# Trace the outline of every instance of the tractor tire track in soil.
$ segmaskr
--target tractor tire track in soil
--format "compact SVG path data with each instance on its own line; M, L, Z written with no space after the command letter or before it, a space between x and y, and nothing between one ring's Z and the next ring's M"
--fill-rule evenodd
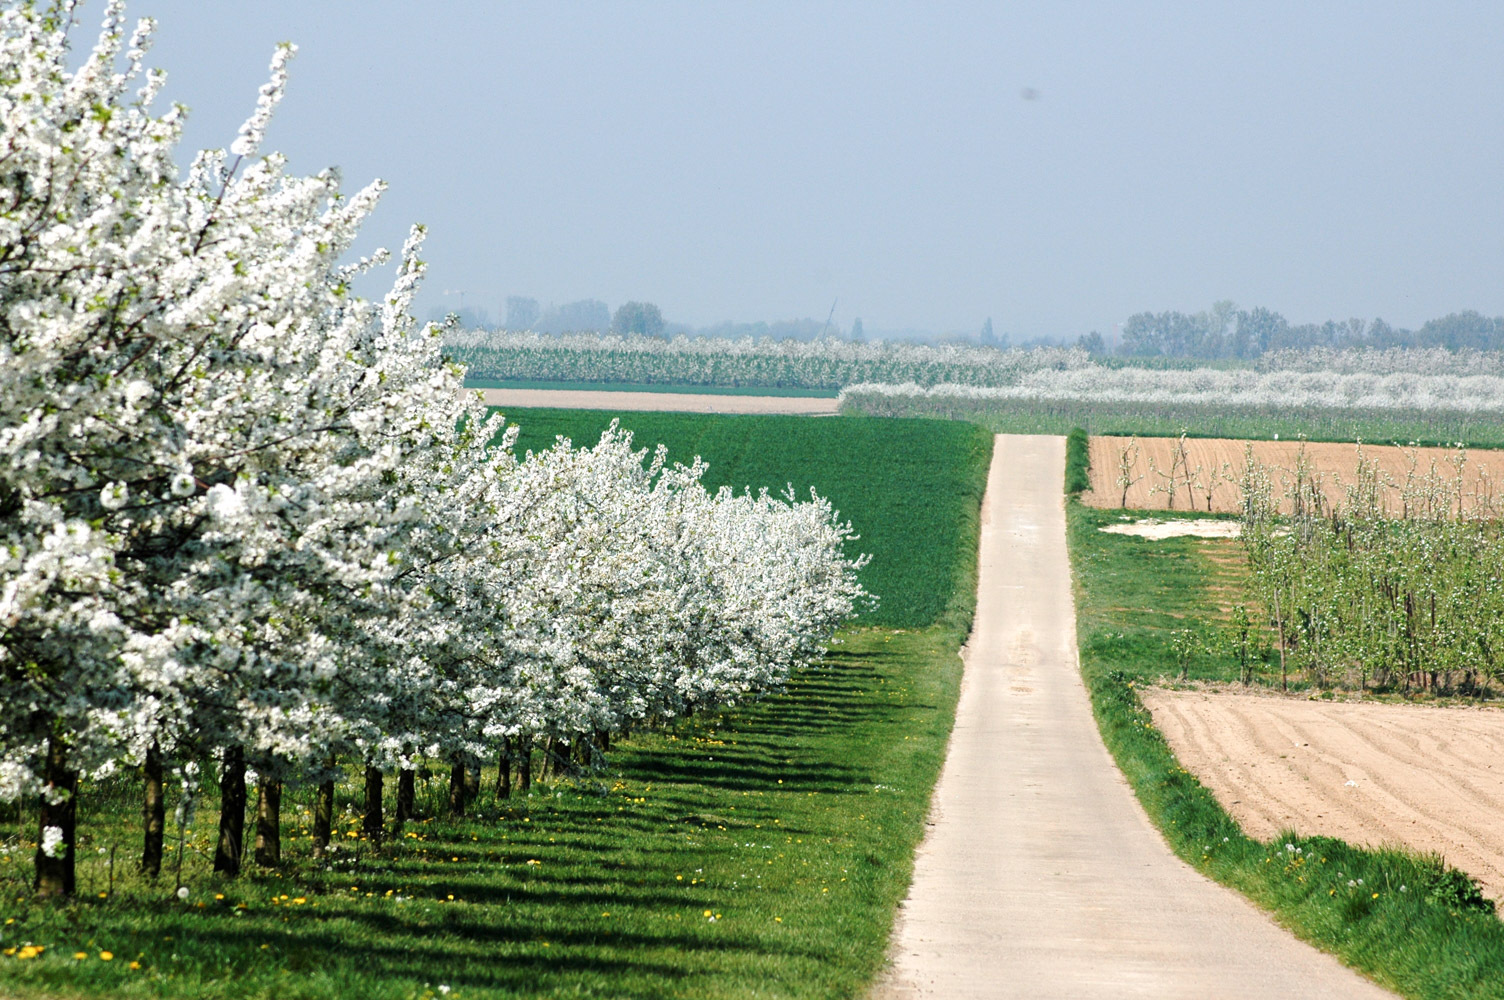
M1174 856L1143 812L1099 738L1079 670L1062 490L1063 438L1002 435L997 439L984 502L978 603L955 725L908 899L901 908L889 972L874 993L881 1000L917 998L1241 998L1387 997L1391 995L1278 927L1245 899L1203 877Z
M1496 709L1319 701L1229 692L1148 690L1141 695L1181 763L1200 779L1251 837L1270 840L1288 828L1302 835L1322 835L1369 847L1400 845L1420 853L1435 852L1479 881L1489 898L1504 899L1504 713Z
M1170 497L1163 489L1151 494L1152 487L1165 487L1166 479L1149 471L1151 458L1160 473L1170 473L1179 445L1178 438L1128 438L1104 436L1090 438L1091 489L1082 494L1082 502L1095 507L1163 510L1169 507ZM1364 443L1362 453L1379 467L1388 486L1382 492L1389 509L1397 514L1403 507L1400 486L1412 475L1422 479L1432 474L1447 482L1458 478L1457 450L1441 448L1409 448ZM1247 442L1233 439L1189 438L1184 442L1190 471L1201 468L1200 482L1219 477L1211 492L1212 512L1238 513L1240 488L1224 476L1240 477L1246 465ZM1359 459L1356 443L1308 442L1304 446L1308 468L1322 476L1323 493L1330 503L1346 503L1342 482L1352 482ZM1475 508L1480 494L1496 503L1504 498L1504 490L1494 485L1504 483L1504 451L1470 450L1461 469L1465 508ZM1279 474L1293 480L1301 445L1299 441L1253 441L1254 458L1275 470L1276 495L1280 491ZM1116 485L1122 453L1134 439L1139 449L1130 477L1141 477L1128 488L1125 505L1122 486ZM1207 498L1203 490L1191 497L1183 484L1177 485L1176 509L1205 511ZM1287 500L1281 508L1289 513Z

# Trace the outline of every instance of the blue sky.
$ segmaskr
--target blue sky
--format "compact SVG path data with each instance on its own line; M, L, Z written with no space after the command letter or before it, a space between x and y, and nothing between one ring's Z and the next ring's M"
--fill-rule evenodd
M547 3L132 0L127 13L160 21L150 63L169 72L165 97L191 107L188 146L226 146L251 107L277 40L299 44L288 95L268 138L302 174L338 164L350 189L379 176L392 186L368 228L369 244L397 247L411 221L428 224L430 276L418 309L465 303L498 313L505 296L655 301L669 319L695 324L824 315L837 298L836 324L974 332L986 317L1017 338L1109 332L1134 311L1203 308L1219 298L1277 309L1294 321L1377 316L1404 327L1462 308L1504 314L1504 59L1504 4L1369 4ZM91 39L102 3L85 5L79 41Z

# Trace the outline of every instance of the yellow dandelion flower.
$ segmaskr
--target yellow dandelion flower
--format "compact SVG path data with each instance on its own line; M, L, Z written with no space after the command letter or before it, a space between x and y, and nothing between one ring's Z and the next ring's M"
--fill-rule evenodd
M130 962L128 968L132 970L139 970L141 967L140 961L134 961Z
M112 952L107 950L99 952L99 959L103 961L111 961L115 958Z
M75 952L73 956L75 960L85 960L88 956L86 952L80 951L79 952Z

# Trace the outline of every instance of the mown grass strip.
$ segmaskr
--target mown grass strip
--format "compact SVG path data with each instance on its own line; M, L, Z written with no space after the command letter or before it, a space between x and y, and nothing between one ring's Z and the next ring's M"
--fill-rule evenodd
M1064 489L1068 497L1077 498L1083 492L1091 489L1089 440L1086 430L1076 426L1069 433L1066 438Z
M1330 838L1287 835L1265 844L1246 836L1210 793L1180 764L1139 700L1136 687L1172 678L1178 668L1170 652L1169 632L1217 614L1210 581L1215 569L1194 539L1151 541L1099 532L1117 514L1068 504L1069 541L1075 579L1082 672L1105 743L1150 816L1179 856L1205 874L1247 895L1295 933L1405 996L1417 998L1504 997L1504 927L1467 878L1434 859L1397 851L1360 849ZM1196 666L1201 675L1235 679L1236 667L1211 657Z
M840 997L858 995L883 963L893 912L906 890L929 796L943 758L959 683L958 633L936 626L919 632L861 630L845 635L827 667L798 679L786 694L724 717L693 720L672 730L638 734L615 749L608 773L595 779L537 785L531 798L502 803L487 793L474 820L422 822L378 856L352 836L340 861L327 869L308 858L302 828L290 829L285 870L225 882L208 873L210 800L190 848L187 901L174 899L170 875L154 887L132 875L121 857L114 894L104 899L102 861L88 865L86 897L67 905L33 903L20 885L2 907L4 945L41 944L38 957L0 956L0 991L9 996L68 996L413 1000L448 985L451 998L579 997L640 998ZM108 815L85 815L86 851L137 841L127 789L117 788ZM342 786L339 810L360 809L358 782ZM440 807L442 776L419 801ZM358 815L349 812L339 833L358 830ZM3 866L20 876L25 861Z

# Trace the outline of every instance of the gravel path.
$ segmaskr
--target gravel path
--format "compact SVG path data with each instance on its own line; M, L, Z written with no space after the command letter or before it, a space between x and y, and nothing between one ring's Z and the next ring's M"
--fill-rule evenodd
M903 904L894 943L893 970L875 994L883 1000L921 997L960 998L1240 998L1389 997L1387 993L1282 930L1244 899L1202 877L1173 856L1141 810L1099 739L1078 669L1062 492L1063 438L998 436L984 504L978 608L956 722L909 897Z
M732 414L835 415L840 401L833 398L670 393L589 390L481 389L487 404L502 407L545 407L635 412L639 411Z

